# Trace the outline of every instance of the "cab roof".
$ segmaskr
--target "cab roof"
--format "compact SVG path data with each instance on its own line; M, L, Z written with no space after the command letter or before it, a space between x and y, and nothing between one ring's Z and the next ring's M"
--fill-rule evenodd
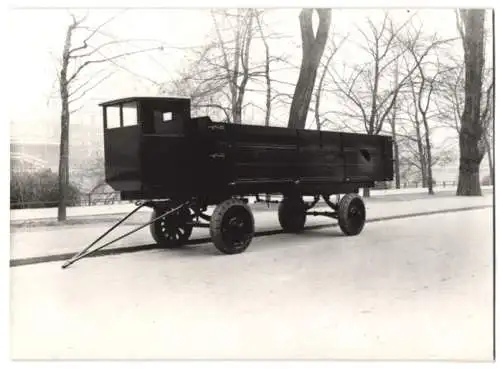
M159 104L170 103L190 103L190 98L168 97L147 97L141 96L143 97L128 97L107 101L99 104L99 106L105 107L108 106L113 106L130 103L135 102L147 102Z

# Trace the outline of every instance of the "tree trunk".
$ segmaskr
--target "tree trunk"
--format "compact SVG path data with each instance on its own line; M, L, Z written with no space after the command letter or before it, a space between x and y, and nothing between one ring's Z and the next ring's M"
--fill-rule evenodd
M392 140L393 138L394 163L395 185L397 189L400 189L400 170L399 151L399 147L397 142L396 129L396 105L394 105L394 109L393 114L390 122L391 126Z
M234 60L234 64L230 84L232 88L230 88L231 94L231 100L232 122L237 124L241 123L241 104L238 112L238 105L239 93L238 84L240 61L241 44L240 35L240 28L241 20L240 9L237 9L237 21L235 39Z
M71 38L75 26L73 23L67 30L63 51L61 69L59 77L59 81L61 101L61 123L59 163L58 182L59 199L58 206L58 221L66 221L67 189L69 182L69 125L70 121L69 102L68 77L67 74L70 56Z
M58 179L59 193L58 216L58 221L65 221L67 217L66 215L67 197L67 188L69 184L69 126L70 116L67 96L62 102L61 121L60 149L59 160L59 175Z
M270 51L269 46L264 33L260 18L258 14L256 14L255 17L259 30L261 38L263 42L265 49L265 67L266 89L266 105L265 122L265 126L270 126L271 106L271 89L270 66Z
M246 30L242 39L241 43L238 41L237 47L242 48L236 54L241 58L241 68L243 76L240 85L236 88L237 93L236 106L233 107L233 111L234 123L241 124L242 122L242 116L244 96L249 78L249 64L250 46L253 36L252 29L254 13L253 11L248 11L245 16L246 23ZM238 80L238 75L235 74L234 78L236 84Z
M461 133L459 142L460 152L459 176L457 190L457 196L481 196L482 194L480 184L479 172L481 159L477 159L480 157L476 146L477 144L473 138L466 137Z
M494 172L493 161L490 143L486 140L485 145L486 143L486 150L488 161L489 172L490 180L490 184L493 185L494 185Z
M434 195L433 185L432 164L432 157L430 140L429 133L428 124L425 118L424 117L425 134L426 146L427 156L426 154L427 160L426 166L427 172L427 182L428 194L430 195Z
M425 154L422 142L422 138L420 130L420 123L418 120L416 123L417 144L419 157L420 170L422 187L426 187L427 180L426 161Z
M328 32L331 20L331 9L317 9L319 17L319 24L315 37L312 25L312 19L313 9L303 9L299 17L301 29L302 43L302 50L303 54L298 81L296 85L294 94L291 105L288 124L288 128L305 128L307 116L315 82L318 66L323 53L328 36Z
M265 125L266 127L270 125L271 107L271 86L269 58L269 50L266 42L266 64L265 68L266 84L266 106Z
M460 159L458 184L457 191L457 196L480 196L481 194L479 171L481 161L484 154L479 146L482 135L482 127L480 119L482 80L484 61L484 10L473 9L469 10L461 10L465 28L463 43L465 60L465 99L464 110L461 119L460 138L459 136Z
M398 144L396 140L394 140L394 163L395 181L395 185L396 189L400 189L401 187L400 165L399 154L399 148Z
M324 81L331 61L336 52L336 48L332 49L332 50L325 63L319 80L315 95L315 104L314 113L317 130L321 130L322 126L322 123L320 119L320 104Z
M232 111L233 117L233 123L237 124L241 124L242 122L242 106L241 104L237 104L233 107Z
M316 70L311 66L301 67L299 78L296 87L290 111L288 127L293 128L297 128L304 129L309 108L309 105L313 91L314 81L316 77Z
M321 123L319 111L320 103L321 90L320 89L321 84L321 80L320 78L320 82L316 91L316 96L315 103L314 114L316 125L317 130L321 130Z

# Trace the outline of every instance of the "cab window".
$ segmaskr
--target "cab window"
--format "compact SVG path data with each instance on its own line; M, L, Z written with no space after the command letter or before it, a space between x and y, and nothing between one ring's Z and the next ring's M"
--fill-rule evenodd
M111 129L115 128L119 128L121 124L120 121L120 108L117 106L110 106L106 107L106 128Z
M137 103L133 102L129 103L113 106L106 107L106 128L110 129L122 127L134 126L138 124L138 120Z
M134 126L138 124L137 104L134 102L132 103L128 103L123 105L123 126Z

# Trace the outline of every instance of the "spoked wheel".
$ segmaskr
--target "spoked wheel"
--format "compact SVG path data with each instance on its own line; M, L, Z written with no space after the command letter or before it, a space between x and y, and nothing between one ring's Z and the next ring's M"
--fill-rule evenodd
M300 197L285 197L280 203L278 210L278 214L279 220L281 226L285 232L296 233L303 231L305 225L306 219L306 213L307 207L302 198Z
M211 217L210 226L210 233L213 243L219 251L225 254L236 254L245 251L249 245L253 237L254 231L254 220L252 212L245 202L235 199L228 199L219 204L214 211Z
M346 194L340 201L338 208L338 217L339 225L344 234L350 236L359 234L362 230L364 226L366 218L366 211L364 203L361 197L356 194Z
M191 221L190 209L186 208L181 208L176 212L158 220L150 225L151 234L156 243L166 248L176 248L181 246L187 242L192 233L193 225L188 223ZM170 210L171 206L163 206L159 207L155 207L152 215L151 220Z

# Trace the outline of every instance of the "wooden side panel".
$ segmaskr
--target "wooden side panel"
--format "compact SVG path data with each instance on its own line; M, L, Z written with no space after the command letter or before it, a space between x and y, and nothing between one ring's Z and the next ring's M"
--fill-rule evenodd
M342 134L343 151L345 157L346 175L346 181L356 182L361 181L380 181L392 179L392 150L388 151L388 146L389 138L384 136L364 135L348 134ZM389 172L387 163L390 163L390 167L391 171Z
M342 182L344 177L344 162L342 154L340 134L332 132L327 132L298 130L299 142L299 154L297 175L302 182Z
M265 127L245 125L228 125L227 134L227 141L229 145L228 155L231 161L233 182L244 181L292 181L296 176L297 142L297 135L295 130L290 130L274 127Z

